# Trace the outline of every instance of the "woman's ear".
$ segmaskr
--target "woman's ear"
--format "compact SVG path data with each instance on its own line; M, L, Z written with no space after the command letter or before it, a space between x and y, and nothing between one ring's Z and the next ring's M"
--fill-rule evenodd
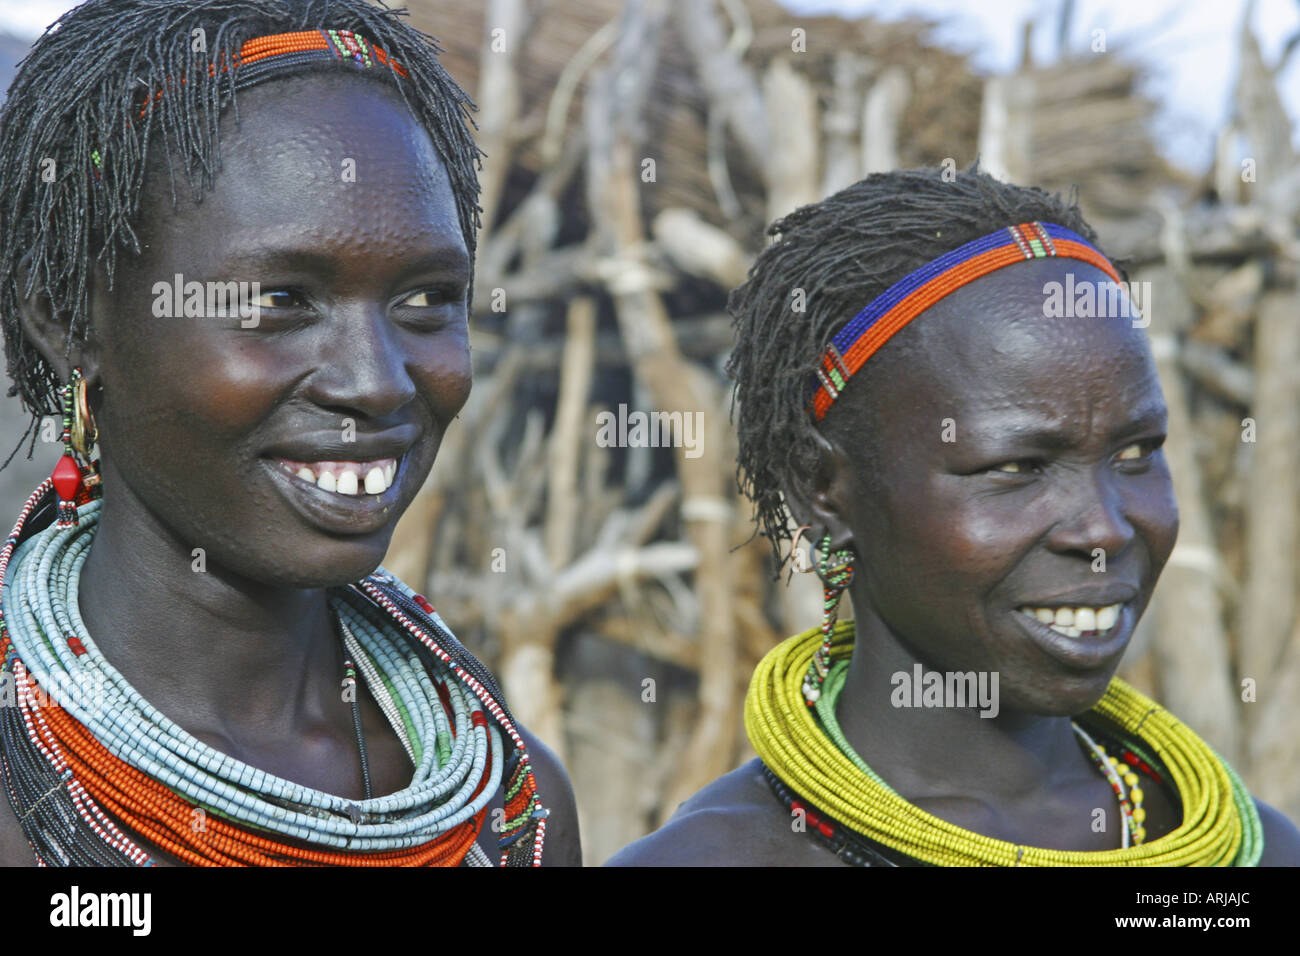
M853 536L848 516L848 503L851 499L851 465L836 446L814 427L811 431L816 451L816 458L803 482L790 484L784 489L787 505L798 524L810 526L810 533L805 537L817 544L828 533L831 538L830 546L834 550L852 545Z
M38 279L30 294L24 295L32 265L30 252L23 257L18 266L16 277L19 300L19 322L24 335L40 353L55 372L61 382L69 382L72 367L81 367L87 382L93 386L98 383L100 358L97 345L87 333L74 337L69 350L65 353L71 320L71 313L67 311L55 311L46 290ZM100 281L100 269L97 263L93 271L91 293L88 299L92 302L96 290L103 287Z

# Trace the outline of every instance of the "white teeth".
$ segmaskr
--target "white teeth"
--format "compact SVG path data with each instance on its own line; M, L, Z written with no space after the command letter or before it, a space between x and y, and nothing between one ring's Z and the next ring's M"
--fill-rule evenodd
M1123 604L1115 604L1102 607L1085 607L1057 608L1022 606L1019 611L1036 620L1067 636L1078 637L1084 632L1092 631L1103 632L1110 630L1118 620Z
M367 494L381 495L393 485L399 461L392 459L384 459L368 462L326 461L303 462L280 459L281 466L300 479L314 484L323 490L355 497L362 489Z

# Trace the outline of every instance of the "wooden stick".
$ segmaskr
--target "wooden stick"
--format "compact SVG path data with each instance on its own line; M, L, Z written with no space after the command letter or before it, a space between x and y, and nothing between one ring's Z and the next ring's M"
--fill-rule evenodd
M679 0L675 5L678 30L695 64L695 75L714 109L721 113L755 170L764 171L767 167L770 152L769 113L765 108L762 94L751 70L741 59L738 51L728 43L713 0Z
M1261 301L1256 325L1255 368L1258 388L1250 414L1255 423L1255 439L1246 489L1246 576L1241 613L1240 676L1254 678L1262 689L1275 674L1296 613L1296 551L1300 536L1300 481L1296 480L1300 463L1300 378L1296 375L1300 364L1300 297L1294 291L1265 293Z
M1296 702L1300 700L1300 619L1297 619L1279 666L1267 682L1261 684L1257 701L1249 706L1258 709L1248 741L1252 771L1250 775L1252 793L1294 820L1300 815L1300 748L1297 744L1296 727Z
M576 299L570 304L555 422L549 441L549 467L545 537L545 550L552 569L559 569L568 562L575 542L574 533L579 502L577 494L577 476L582 442L591 438L584 433L585 416L594 360L596 315L594 300L584 296Z
M899 169L899 142L902 118L910 93L910 83L904 70L895 66L889 68L873 83L865 102L862 130L862 152L861 167L863 175Z
M535 207L541 205L553 210L557 210L559 198L581 164L582 154L581 141L575 137L567 140L558 163L545 168L530 193L498 228L480 238L479 260L476 266L475 289L475 314L485 311L480 302L487 290L504 283L508 264L523 243L525 234L538 218Z
M1240 747L1238 699L1234 691L1216 570L1217 554L1192 438L1193 428L1185 389L1172 338L1191 322L1191 302L1173 293L1177 288L1168 270L1152 271L1139 276L1166 291L1159 310L1151 318L1150 333L1156 364L1168 411L1168 436L1164 448L1180 513L1180 528L1176 546L1164 569L1152 600L1155 623L1152 645L1163 705L1204 737L1229 761L1235 760Z
M867 67L863 57L846 51L840 51L835 56L832 68L832 88L827 106L823 113L821 125L824 142L824 166L819 193L822 197L828 196L850 185L861 178L859 140L862 94L861 83Z
M486 154L480 175L482 218L485 233L491 231L501 193L512 161L513 131L520 107L517 61L528 33L529 17L524 0L489 0L485 17L478 104L478 143Z
M695 212L678 207L662 210L653 221L652 230L656 243L676 266L691 275L710 279L724 288L730 288L743 282L753 258L726 232L700 219Z
M763 92L770 128L781 132L782 148L770 150L765 165L768 189L767 218L772 221L799 207L819 200L819 141L816 93L808 79L794 70L785 56L772 61L763 78Z
M1256 390L1256 375L1249 367L1232 359L1221 349L1190 338L1180 347L1180 359L1184 370L1202 386L1212 393L1244 408L1253 406Z

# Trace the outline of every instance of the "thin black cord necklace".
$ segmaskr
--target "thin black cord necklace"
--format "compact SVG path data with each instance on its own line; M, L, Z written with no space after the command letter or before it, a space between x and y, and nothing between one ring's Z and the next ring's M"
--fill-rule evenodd
M371 800L373 795L370 768L361 716L356 666L348 655L344 635L348 633L346 626L337 615L333 615L336 634L339 638L344 657L343 665L344 675L342 686L344 693L344 700L350 700L353 723L359 751L364 795L365 800Z
M356 672L352 661L348 659L344 663L345 674L344 685L351 689L351 705L353 721L359 750L365 799L369 800L373 796L368 758L361 718L360 706L357 691Z

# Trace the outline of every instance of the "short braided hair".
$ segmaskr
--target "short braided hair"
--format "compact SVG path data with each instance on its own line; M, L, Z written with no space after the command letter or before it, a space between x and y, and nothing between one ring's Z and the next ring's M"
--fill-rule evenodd
M56 314L68 314L67 350L79 332L88 335L90 269L101 259L111 282L119 247L141 253L135 231L151 143L160 138L167 154L173 205L177 202L174 159L179 156L197 201L219 170L218 122L223 109L235 105L235 71L209 71L210 64L232 62L244 41L259 36L319 28L350 29L381 48L407 72L400 81L390 69L349 70L349 74L394 85L431 140L447 170L471 264L471 281L480 218L478 173L483 155L472 137L474 103L438 62L438 42L401 19L408 13L360 0L89 0L60 17L37 41L22 63L0 111L0 313L12 396L19 396L33 416L27 430L34 444L40 417L59 414L57 373L23 333L18 305L34 289L47 295ZM280 76L292 77L319 70L341 72L334 63L309 64ZM19 288L23 260L29 257L26 288ZM144 116L139 116L146 99L162 90ZM192 41L199 28L205 41L199 52ZM50 183L42 176L52 160L55 173Z
M946 178L938 168L923 168L874 174L818 202L806 205L772 223L766 234L774 240L756 257L745 282L730 292L727 307L734 320L736 343L726 369L734 380L733 407L739 442L737 477L741 490L752 501L757 532L770 540L779 571L785 563L780 542L790 540L784 491L810 492L809 473L817 457L808 385L830 340L854 316L891 285L942 254L1003 227L1034 220L1060 224L1095 244L1095 234L1083 217L1073 193L1068 200L1035 187L1022 187L998 181L975 165ZM852 408L870 408L871 365L902 360L926 346L923 321L911 323L888 341L847 387L848 394L858 393ZM838 402L823 419L823 430L830 438L849 436L872 452L875 429L869 423L840 421L846 417ZM800 293L804 310L793 308Z

